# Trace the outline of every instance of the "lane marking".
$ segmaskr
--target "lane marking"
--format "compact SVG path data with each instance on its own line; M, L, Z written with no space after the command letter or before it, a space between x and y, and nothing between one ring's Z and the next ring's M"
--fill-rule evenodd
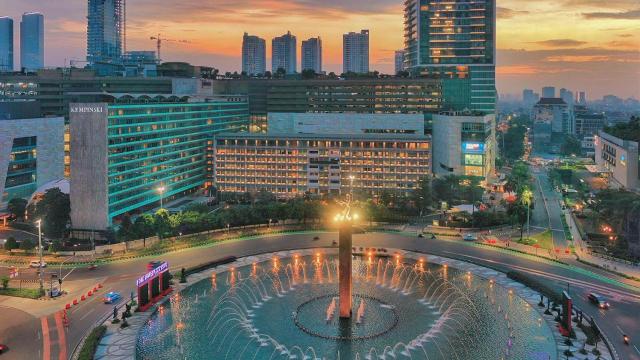
M637 354L640 354L640 351L636 345L634 345L635 350L639 353Z
M623 335L626 333L618 326L620 325L616 325L617 330Z
M55 317L56 327L58 335L58 344L59 352L58 359L60 360L67 359L67 347L65 329L62 322L62 317L60 312L56 312Z
M51 345L50 340L49 330L47 317L42 317L41 319L41 323L43 339L43 354L42 359L45 360L49 360L51 359L50 348Z
M91 308L90 310L81 317L80 318L79 320L81 321L83 320L95 310L95 308Z

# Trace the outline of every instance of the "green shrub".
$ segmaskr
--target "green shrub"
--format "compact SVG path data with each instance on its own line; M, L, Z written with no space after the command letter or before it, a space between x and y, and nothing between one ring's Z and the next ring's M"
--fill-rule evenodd
M106 326L102 325L93 329L86 338L84 343L80 351L78 359L81 360L94 360L94 355L101 338L104 334L106 330Z
M0 282L2 286L2 287L5 291L8 287L9 281L10 281L9 277L5 276L1 276L3 277L0 277Z

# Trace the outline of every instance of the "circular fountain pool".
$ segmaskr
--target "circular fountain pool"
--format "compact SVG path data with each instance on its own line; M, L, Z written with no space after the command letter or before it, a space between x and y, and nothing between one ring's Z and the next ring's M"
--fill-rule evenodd
M538 312L514 293L480 276L413 256L381 258L369 257L355 258L353 264L353 306L351 320L340 319L338 315L337 257L329 250L304 251L289 256L269 255L243 259L238 265L224 267L172 297L153 314L137 336L137 359L399 359L556 359L556 350L551 331Z

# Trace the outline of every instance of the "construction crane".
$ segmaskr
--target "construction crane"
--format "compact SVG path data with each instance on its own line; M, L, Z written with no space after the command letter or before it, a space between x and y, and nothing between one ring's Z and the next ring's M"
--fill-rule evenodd
M157 36L152 36L151 35L150 40L156 40L157 52L157 59L159 64L161 61L161 55L160 57L161 51L161 46L162 42L173 42L186 43L190 43L190 41L186 40L180 40L163 38L159 33Z

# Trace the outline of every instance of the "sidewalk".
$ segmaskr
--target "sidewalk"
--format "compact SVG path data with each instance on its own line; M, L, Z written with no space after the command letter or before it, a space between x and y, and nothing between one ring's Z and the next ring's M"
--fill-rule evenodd
M566 211L562 211L564 215L574 240L576 254L580 259L597 265L609 270L611 270L628 275L636 278L640 278L640 266L636 266L619 261L608 259L593 255L589 250L578 229L574 219L570 212Z

